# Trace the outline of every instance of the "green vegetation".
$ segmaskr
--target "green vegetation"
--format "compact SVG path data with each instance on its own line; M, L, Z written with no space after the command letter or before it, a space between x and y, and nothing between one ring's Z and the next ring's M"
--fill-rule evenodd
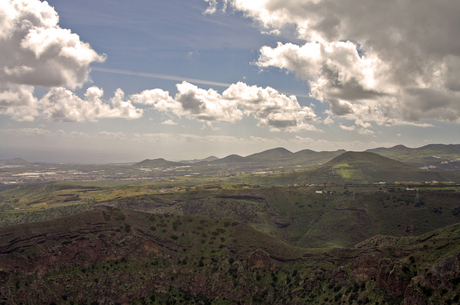
M397 160L416 167L420 167L430 165L438 165L445 161L450 161L460 159L460 145L455 145L431 144L418 148L410 148L400 145L390 148L379 148L367 150L370 152L376 153L391 159ZM449 170L454 170L454 168L450 168Z
M3 192L0 223L4 226L14 224L52 219L88 210L98 205L157 214L209 216L236 220L248 224L259 231L281 239L292 245L302 247L348 247L378 234L397 236L408 236L419 235L446 225L460 221L460 187L452 185L411 184L409 190L403 184L338 185L334 184L304 187L264 187L244 185L223 185L211 184L199 186L173 186L165 187L152 185L111 188L86 188L68 184L62 185L56 184L37 187L32 185L13 189ZM163 231L161 223L150 226L152 230Z
M151 214L115 209L91 211L42 223L25 224L0 229L0 266L1 270L0 291L8 290L8 294L2 294L4 301L12 303L103 303L114 300L134 304L158 304L173 303L196 304L233 304L249 300L254 304L386 304L397 304L422 299L438 304L450 304L459 298L458 289L460 284L459 255L460 226L455 224L418 236L400 238L377 236L358 244L356 248L340 249L303 249L291 246L275 238L263 234L242 223L233 220L196 216L181 216L165 214ZM165 232L149 230L153 226L164 228Z
M232 304L246 302L254 304L392 304L411 303L454 304L459 302L460 276L460 186L446 181L458 181L458 173L424 171L373 153L334 152L320 153L307 150L293 154L282 147L245 157L233 155L219 160L186 165L161 160L147 160L138 165L82 167L89 171L102 171L119 178L127 173L135 175L146 169L155 180L67 182L21 185L0 192L0 273L0 297L6 303L107 303L114 302L138 304ZM173 166L176 173L200 171L200 175L167 176ZM425 153L441 149L446 152L445 147L424 147ZM278 171L259 170L268 163ZM446 157L454 155L456 147L449 147ZM404 147L397 147L392 150L411 150Z

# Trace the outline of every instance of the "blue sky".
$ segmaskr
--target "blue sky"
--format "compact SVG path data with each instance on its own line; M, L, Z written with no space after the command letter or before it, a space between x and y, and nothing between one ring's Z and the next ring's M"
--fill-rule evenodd
M379 6L360 0L352 0L346 5L331 0L249 1L178 0L164 1L83 1L55 0L46 2L15 0L0 4L0 46L6 51L0 57L0 159L21 157L30 161L96 163L129 162L162 157L171 160L202 158L212 155L220 157L235 153L245 155L280 146L295 151L303 149L324 150L357 150L401 144L416 147L432 143L459 143L460 89L460 45L454 34L460 31L460 23L455 13L460 7L457 1L445 1L441 4L425 0L416 7L412 1L389 1Z

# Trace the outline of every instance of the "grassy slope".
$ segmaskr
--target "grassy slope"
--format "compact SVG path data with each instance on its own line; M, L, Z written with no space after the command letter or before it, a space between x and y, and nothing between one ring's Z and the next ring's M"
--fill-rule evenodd
M82 213L47 221L23 224L7 227L0 229L0 253L23 253L21 249L30 248L29 252L33 252L46 247L74 241L79 237L83 236L88 239L95 238L101 234L107 236L112 232L121 234L125 233L150 239L175 251L181 247L189 248L188 254L192 253L199 255L214 253L218 251L225 253L232 251L238 252L238 256L245 256L257 249L262 249L272 256L287 259L300 258L307 250L289 245L280 240L262 233L243 223L230 219L199 216L181 216L165 214L151 214L133 211L114 209L93 209ZM46 244L40 243L46 235Z
M0 223L4 226L19 223L51 219L87 210L95 205L111 206L129 210L163 214L208 216L233 219L249 224L257 230L282 239L295 246L308 247L348 247L377 234L384 234L398 236L408 236L421 234L460 220L460 194L456 186L446 187L420 188L418 200L415 191L406 191L404 186L386 185L362 185L307 187L282 187L260 188L238 185L218 185L160 188L156 186L136 186L119 188L93 189L56 185L45 190L41 187L28 186L7 191L17 195L24 194L18 203L5 202L1 207L8 206L10 210L3 210ZM333 194L316 194L320 190ZM20 206L21 210L11 210L14 206Z
M390 148L377 148L368 150L369 152L373 152L392 159L396 160L418 167L433 164L438 164L444 161L460 158L460 144L454 145L432 144L417 148L410 148L400 145ZM436 159L432 156L438 157Z
M374 153L364 152L347 152L338 156L325 164L312 169L294 171L289 171L267 175L250 175L238 177L239 181L251 184L272 185L289 185L311 183L334 183L338 184L355 183L359 183L364 184L368 183L385 182L393 183L397 181L455 181L460 179L458 173L424 171L400 162L379 155ZM236 182L235 177L233 180L229 179L230 182Z

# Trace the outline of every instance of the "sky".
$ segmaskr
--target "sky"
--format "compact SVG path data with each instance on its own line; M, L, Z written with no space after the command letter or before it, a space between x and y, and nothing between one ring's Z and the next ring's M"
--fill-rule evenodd
M277 147L284 147L294 152L304 149L323 151L342 149L357 151L403 144L409 147L418 147L433 143L460 144L460 2L456 0L395 0L379 1L357 0L170 0L166 1L86 0L0 0L0 159L22 158L33 162L88 163L136 162L145 159L164 158L170 160L202 159L211 155L222 157L232 154L246 155Z

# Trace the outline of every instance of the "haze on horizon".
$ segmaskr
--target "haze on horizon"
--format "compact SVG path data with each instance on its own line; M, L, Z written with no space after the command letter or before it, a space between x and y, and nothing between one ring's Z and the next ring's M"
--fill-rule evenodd
M460 2L455 0L437 1L391 1L275 0L248 1L242 0L138 1L133 5L125 1L73 1L5 0L0 3L0 159L21 157L29 161L95 163L130 162L156 158L172 160L200 159L213 155L222 157L235 153L243 156L276 147L283 147L294 152L307 148L318 151L343 149L357 151L400 144L415 148L431 143L458 144L460 131L460 42L457 37L460 30Z

